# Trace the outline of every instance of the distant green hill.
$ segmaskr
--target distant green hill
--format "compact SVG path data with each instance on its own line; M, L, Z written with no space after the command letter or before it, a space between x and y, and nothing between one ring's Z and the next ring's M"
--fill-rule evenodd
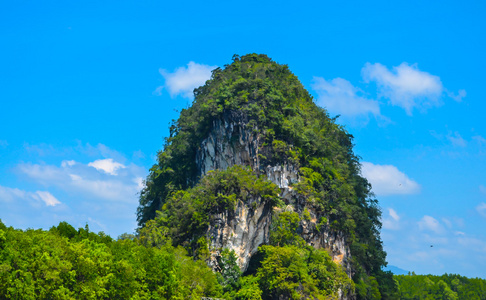
M387 267L383 268L385 271L389 271L395 275L407 275L411 272L392 265L388 265Z
M413 273L410 275L396 275L394 277L398 284L400 299L406 300L419 299L446 299L450 300L461 299L473 300L486 299L486 280L478 278L469 278L454 274L445 274L440 276L432 275L417 275Z

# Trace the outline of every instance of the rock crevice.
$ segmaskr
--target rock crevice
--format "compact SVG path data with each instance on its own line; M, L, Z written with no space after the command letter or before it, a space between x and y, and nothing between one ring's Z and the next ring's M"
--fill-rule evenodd
M279 164L263 166L259 155L266 151L262 145L263 139L260 132L254 128L248 128L248 121L243 114L229 112L224 114L222 118L213 121L212 128L207 138L202 141L196 155L196 163L200 177L212 170L225 169L234 165L248 166L254 171L265 176L279 187L281 191L280 196L291 209L301 213L306 208L312 217L310 220L302 220L300 225L301 235L308 244L316 248L324 248L328 250L334 261L343 265L349 277L351 276L350 249L343 234L331 231L328 224L318 224L320 217L312 207L306 207L305 200L292 189L292 185L299 182L299 167L289 162L280 162ZM252 199L249 203L238 202L234 212L227 212L214 216L214 221L209 227L206 236L210 243L211 257L211 264L216 267L218 254L224 247L236 252L239 266L243 272L247 269L251 256L258 252L258 246L269 243L269 233L273 213L269 204Z

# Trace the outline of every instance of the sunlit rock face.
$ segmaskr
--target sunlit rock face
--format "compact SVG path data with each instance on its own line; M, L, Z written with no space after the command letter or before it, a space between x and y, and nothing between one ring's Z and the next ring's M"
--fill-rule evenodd
M269 203L262 203L259 205L250 205L239 202L235 211L222 214L216 215L215 221L210 225L207 233L207 237L210 242L211 255L211 263L213 267L217 264L216 260L221 249L226 248L234 251L238 258L238 263L243 272L247 269L251 256L257 252L259 246L268 242L272 214Z
M200 177L211 170L225 169L234 165L248 166L257 173L264 175L281 189L280 197L284 199L287 205L286 209L302 213L306 207L306 199L294 192L291 186L299 181L298 167L287 161L276 162L272 165L262 165L261 155L268 155L267 150L263 145L261 133L255 128L249 128L248 121L241 112L227 112L222 119L213 120L212 129L207 138L203 140L195 157ZM210 243L212 258L211 264L216 267L216 261L221 249L228 248L236 253L241 270L246 271L251 258L257 251L259 246L269 242L269 233L272 220L272 210L268 203L263 203L256 198L247 203L239 203L234 211L228 211L215 217L207 232L207 238ZM350 251L343 235L338 232L332 232L327 224L318 224L321 217L311 207L307 207L310 216L309 220L302 220L299 230L301 235L308 244L316 248L326 248L332 256L334 261L343 265L347 273L351 278Z

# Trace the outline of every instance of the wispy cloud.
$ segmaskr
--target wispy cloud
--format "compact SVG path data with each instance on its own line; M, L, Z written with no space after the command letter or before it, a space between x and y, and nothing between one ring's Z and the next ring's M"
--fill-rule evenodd
M159 70L160 74L165 78L165 85L157 87L153 94L160 95L162 90L166 88L171 96L172 97L179 95L186 98L193 98L193 90L202 85L211 78L211 71L218 66L212 66L196 63L192 61L188 63L186 67L180 67L174 70L174 72L169 72L163 69Z
M48 191L42 191L30 192L18 189L19 188L12 188L0 186L0 202L14 202L19 201L37 205L40 202L44 203L47 206L56 206L62 203Z
M464 224L468 221L456 216L438 216L431 214L425 214L418 219L397 214L399 218L399 226L395 226L392 212L388 210L388 213L383 212L384 218L381 236L387 252L387 259L390 264L402 267L406 266L408 270L414 271L418 274L428 273L437 274L442 274L446 272L455 273L461 272L465 275L471 277L483 277L486 266L485 254L486 242L483 237L471 234L471 224Z
M63 156L68 154L71 150L71 148L57 148L52 145L44 143L36 144L34 144L24 143L24 149L29 153L31 153L41 157L50 156Z
M388 213L386 217L382 219L382 224L384 229L393 230L398 230L400 227L399 220L400 222L400 217L394 209L390 208L388 208Z
M25 191L21 190L17 188L12 188L0 186L0 200L4 202L12 202L16 200L14 199L23 199L27 198L28 193Z
M458 102L461 102L463 98L467 96L467 94L465 90L461 89L462 90L459 90L457 94L454 94L454 93L447 90L446 91L447 95L454 100Z
M96 158L100 157L107 158L111 158L123 164L126 160L125 156L117 151L110 148L104 144L100 143L94 146L89 143L84 143L77 141L75 145L71 146L66 146L60 147L49 144L43 143L37 144L33 144L25 143L23 147L29 153L39 157L63 157L67 158L78 157L89 157Z
M376 195L382 196L404 194L417 194L420 190L420 185L405 174L392 165L378 165L368 162L362 162L362 175L372 184L372 189Z
M362 115L367 116L369 115L380 116L380 109L378 101L368 99L360 95L363 92L346 80L341 78L336 78L328 81L321 77L314 77L313 79L312 88L318 93L318 104L326 108L329 112L347 117L353 117Z
M70 160L61 162L61 166L37 164L20 164L17 168L20 172L35 181L48 187L53 186L64 190L72 194L82 193L103 200L130 203L136 203L140 189L140 178L143 178L145 172L144 169L133 164L125 166L110 159L105 160L98 160L92 163L84 164Z
M104 158L112 159L123 164L126 160L125 156L119 152L99 142L95 147L88 143L84 144L79 142L75 150L76 151L82 154L87 155L91 157L96 157L101 156Z
M75 226L83 227L88 221L91 228L95 230L106 230L111 236L116 236L124 232L132 232L136 226L136 218L135 214L140 192L144 185L143 179L147 173L146 169L130 161L121 153L102 144L92 145L88 143L78 142L70 146L55 146L47 144L31 145L25 144L24 148L31 162L20 163L14 168L14 172L21 177L22 187L30 186L29 191L14 187L0 187L0 211L2 220L12 226L24 229L29 228L48 228L61 221L66 221ZM139 150L134 157L138 161L143 160L143 154Z
M429 133L437 140L442 142L444 146L451 146L454 148L466 148L471 141L474 140L477 142L472 145L477 144L477 146L481 146L483 142L483 138L480 136L475 136L470 139L469 138L465 138L457 131L450 131L450 130L446 133L439 133L434 130L430 130ZM454 149L457 150L459 149Z
M444 228L437 219L427 215L425 215L418 223L420 230L426 230L431 231L435 233L440 234L444 233Z
M476 141L480 147L481 146L486 145L486 139L483 137L479 135L475 135L477 136L473 136L472 139Z
M460 147L465 147L467 146L467 142L462 137L459 133L460 132L455 131L454 134L450 133L447 135L447 139L450 141L453 146Z
M486 217L486 203L483 202L481 203L480 204L476 206L476 210L481 216ZM485 188L482 186L481 186L481 187Z

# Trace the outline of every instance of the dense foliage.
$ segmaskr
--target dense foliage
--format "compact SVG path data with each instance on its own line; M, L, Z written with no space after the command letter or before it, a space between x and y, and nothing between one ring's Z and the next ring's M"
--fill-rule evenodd
M203 296L221 296L222 290L216 276L203 261L194 261L183 248L175 248L168 244L158 247L145 246L139 239L120 239L116 241L101 233L97 234L90 232L88 228L76 230L64 221L49 231L37 230L16 230L0 222L0 299L199 299Z
M273 234L272 245L260 246L258 264L246 274L242 274L237 266L234 252L224 249L220 258L218 272L214 273L202 260L195 259L181 247L171 247L170 238L156 226L147 226L136 236L125 234L114 240L101 232L97 234L90 231L88 227L76 229L64 222L48 230L18 230L5 226L0 220L0 299L199 299L203 297L215 297L227 299L274 299L282 296L291 299L336 299L340 291L345 294L353 292L355 285L344 272L341 266L333 262L327 251L315 249L309 246L299 246L302 242L295 233L294 227L297 215L291 212L281 213L279 227L289 220L291 225ZM389 299L473 299L486 299L486 280L477 278L472 279L457 275L447 274L440 276L410 274L393 276L399 287L399 292ZM369 285L370 293L366 299L376 299L380 292L377 286ZM280 246L273 245L277 240Z
M256 176L248 169L237 165L226 170L209 172L195 187L173 193L164 204L155 220L159 228L166 231L175 244L193 248L198 248L197 242L207 228L215 214L226 212L234 212L236 205L240 201L248 205L259 205L264 202L270 206L278 204L279 200L278 195L279 191L278 187L261 176Z
M398 282L400 299L409 300L415 299L438 300L451 300L462 299L475 300L486 299L486 280L478 278L468 278L463 276L452 274L445 274L441 276L427 275L416 275L413 273L408 275L395 275L394 278Z
M172 211L184 213L182 209L173 208L180 202L187 203L187 191L199 182L196 160L198 149L211 130L215 120L231 116L244 121L247 130L259 135L259 152L260 168L269 165L277 165L288 162L298 168L301 181L293 186L300 197L306 200L306 206L316 211L320 219L325 220L332 230L344 233L350 246L353 262L353 278L358 296L363 299L392 297L397 290L391 274L382 271L386 256L379 236L381 212L370 190L370 185L360 174L359 159L353 154L352 136L332 119L323 108L318 107L295 75L291 73L287 66L275 63L265 55L250 54L240 57L235 55L231 64L213 71L211 79L194 91L195 98L191 107L182 110L179 119L173 122L163 150L158 153L158 163L152 167L146 181L146 186L141 193L140 202L137 212L140 228L149 221L156 218L158 209L162 211L159 217L167 230L179 232L174 244L181 244L187 235L179 230L181 226L189 228L185 225L169 221L171 217L163 212ZM197 232L208 222L202 217L200 224L192 224ZM186 239L186 243L194 244L196 240ZM183 222L179 214L178 221L186 223L187 217ZM257 175L264 170L253 170ZM192 214L191 223L196 218Z
M354 284L347 276L342 267L334 263L326 250L318 250L306 245L304 240L297 234L300 218L296 212L280 212L272 224L271 245L262 246L259 253L260 259L253 271L242 277L236 262L236 256L225 248L222 252L217 269L220 283L223 287L225 299L245 299L249 295L253 295L250 299L272 299L280 295L295 299L300 299L312 296L321 299L337 295L339 288L344 294L354 290ZM203 234L215 214L224 212L232 213L238 202L255 207L263 203L272 208L278 208L284 205L278 197L278 189L276 185L246 168L237 165L224 170L211 171L193 188L173 194L158 213L158 217L148 222L142 231L142 240L150 230L150 236L154 236L153 231L160 231L159 240L161 244L168 243L162 236L193 251L194 256L202 260L208 259L207 243Z
M261 247L262 260L255 273L243 277L237 265L235 253L224 249L219 262L219 273L214 273L203 260L194 260L182 247L174 248L167 237L154 226L148 226L140 231L139 237L124 234L116 241L101 232L97 234L90 232L88 227L76 229L64 222L48 231L38 230L18 230L5 226L0 220L0 299L199 299L203 297L221 297L227 299L270 299L276 295L285 295L292 299L308 298L325 299L337 295L338 289L346 291L354 286L340 266L334 263L327 252L309 247L302 248L286 245L282 247L268 246Z

